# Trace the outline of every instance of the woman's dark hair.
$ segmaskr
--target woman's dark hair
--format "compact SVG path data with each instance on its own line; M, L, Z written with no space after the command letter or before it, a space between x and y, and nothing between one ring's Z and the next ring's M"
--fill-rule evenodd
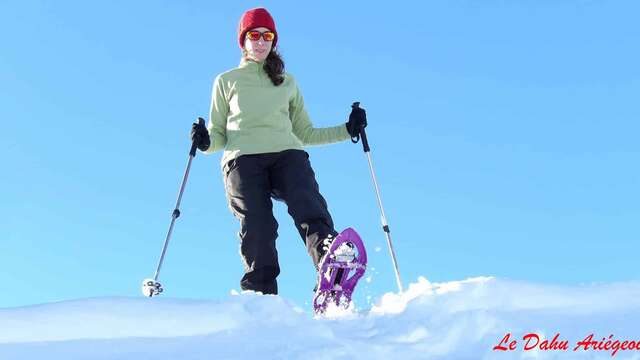
M263 68L275 86L279 86L284 80L284 73L285 65L283 60L276 48L273 47L265 60ZM247 52L243 47L242 51L245 58L247 57Z
M283 60L276 48L272 48L270 52L265 61L264 67L263 68L275 86L279 86L284 80L284 71L285 65Z

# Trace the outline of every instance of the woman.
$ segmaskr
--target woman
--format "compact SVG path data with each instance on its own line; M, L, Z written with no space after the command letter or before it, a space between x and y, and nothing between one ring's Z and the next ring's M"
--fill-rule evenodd
M224 149L221 163L229 209L240 222L240 250L245 272L240 283L243 290L259 291L265 294L277 294L277 277L280 272L277 255L276 243L278 224L272 213L272 198L285 202L316 269L333 238L337 234L325 200L321 194L308 158L302 146L327 144L343 141L357 136L360 128L366 126L366 115L364 109L354 108L346 124L324 128L314 128L305 109L302 95L293 76L284 71L284 64L276 48L278 37L274 20L265 8L247 10L239 21L238 38L243 57L237 68L219 74L214 82L208 126L194 124L190 135L200 150L208 154Z

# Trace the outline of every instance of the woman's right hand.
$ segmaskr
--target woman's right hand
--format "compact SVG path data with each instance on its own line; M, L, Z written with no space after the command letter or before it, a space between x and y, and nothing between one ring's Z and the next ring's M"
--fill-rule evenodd
M204 121L200 121L196 123L193 123L190 135L192 142L194 142L199 150L205 151L209 148L210 144L210 139L208 131L204 124Z

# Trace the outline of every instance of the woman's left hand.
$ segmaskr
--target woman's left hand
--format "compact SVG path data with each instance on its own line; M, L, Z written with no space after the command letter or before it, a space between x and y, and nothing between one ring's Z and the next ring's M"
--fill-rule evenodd
M367 125L366 113L365 109L361 108L357 106L353 106L351 113L349 117L349 121L346 124L347 129L351 137L357 137L360 133L361 129L365 128Z

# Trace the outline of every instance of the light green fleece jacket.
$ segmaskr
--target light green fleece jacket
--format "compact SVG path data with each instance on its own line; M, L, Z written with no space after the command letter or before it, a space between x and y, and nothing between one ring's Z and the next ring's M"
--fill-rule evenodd
M212 145L204 152L208 154L224 149L221 166L240 155L283 151L289 149L302 149L307 146L333 143L351 139L344 123L338 126L323 128L314 128L305 109L303 97L293 76L285 72L284 81L280 86L274 86L263 68L264 62L242 59L238 67L220 74L215 79L213 87L209 121L207 127Z

